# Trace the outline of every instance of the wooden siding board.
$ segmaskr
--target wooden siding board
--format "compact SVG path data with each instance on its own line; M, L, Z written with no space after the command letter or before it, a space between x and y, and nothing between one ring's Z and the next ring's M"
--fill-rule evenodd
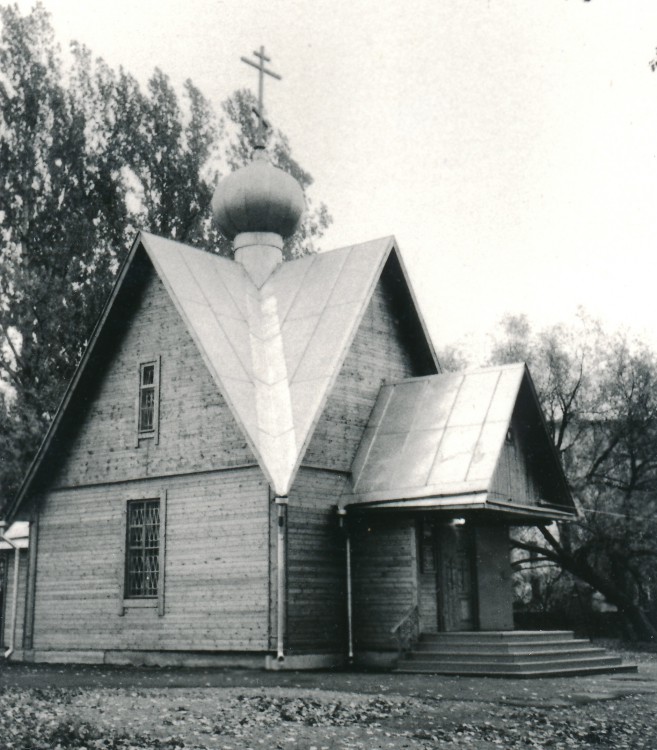
M119 583L123 576L125 531L122 526L126 499L131 493L131 486L74 488L49 492L41 509L39 567L34 628L34 649L65 649L266 650L268 646L268 513L267 484L258 468L189 477L135 483L132 491L136 499L167 493L166 511L165 614L160 616L157 600L151 608L125 607L123 617L116 615L123 601Z
M257 463L243 434L205 365L196 346L158 277L151 270L138 306L130 325L106 364L96 363L94 370L99 377L96 389L87 400L76 405L80 412L75 434L70 435L70 445L63 458L63 465L57 481L58 487L72 487L86 484L128 480L174 473L194 472ZM149 438L136 441L135 402L138 394L139 363L159 360L158 441Z

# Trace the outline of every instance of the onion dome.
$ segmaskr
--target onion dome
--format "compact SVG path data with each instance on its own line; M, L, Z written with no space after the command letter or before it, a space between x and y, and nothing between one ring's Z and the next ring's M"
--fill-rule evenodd
M284 238L291 236L297 227L305 207L304 195L300 185L292 176L269 163L262 152L256 152L254 159L250 164L231 173L220 181L215 191L212 201L213 218L221 232L230 240L243 233L263 232L276 234Z

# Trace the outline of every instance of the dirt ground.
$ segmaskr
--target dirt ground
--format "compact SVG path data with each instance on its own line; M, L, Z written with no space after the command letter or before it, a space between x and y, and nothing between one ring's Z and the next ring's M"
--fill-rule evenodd
M232 750L267 748L307 750L433 748L484 750L601 748L657 750L657 655L631 654L632 660L639 663L639 673L528 680L467 678L362 672L265 672L242 670L208 670L4 665L0 667L0 747L42 750L58 748L159 748L163 750L205 748Z

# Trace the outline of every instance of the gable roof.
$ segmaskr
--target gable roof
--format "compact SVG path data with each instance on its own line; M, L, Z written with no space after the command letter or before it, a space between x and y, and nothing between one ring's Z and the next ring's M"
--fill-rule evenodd
M282 263L259 290L240 264L184 245L143 233L142 242L224 397L232 408L275 492L287 494L314 426L387 259L395 244L391 237Z
M88 347L8 517L13 517L32 483L111 312L122 286L128 283L137 252L143 248L181 316L220 392L229 404L274 492L286 496L330 391L388 259L394 254L412 299L412 292L393 236L282 263L259 290L239 263L142 231L120 271L117 282ZM416 310L431 358L438 363L418 310Z
M382 387L352 466L353 501L357 503L402 502L405 507L434 505L502 505L508 499L495 497L494 478L514 412L522 392L526 420L544 467L544 485L549 495L546 504L572 513L574 506L561 467L546 428L529 373L523 363L456 373L451 373L411 379Z

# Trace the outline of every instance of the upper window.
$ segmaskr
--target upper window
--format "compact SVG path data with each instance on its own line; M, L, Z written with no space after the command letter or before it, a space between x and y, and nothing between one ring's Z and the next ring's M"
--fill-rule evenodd
M160 500L128 501L127 514L126 565L125 567L126 577L124 593L125 598L150 598L158 596L158 590L160 567Z
M137 440L144 438L154 438L158 441L159 415L159 378L160 359L140 364L139 373L139 389L137 409Z

